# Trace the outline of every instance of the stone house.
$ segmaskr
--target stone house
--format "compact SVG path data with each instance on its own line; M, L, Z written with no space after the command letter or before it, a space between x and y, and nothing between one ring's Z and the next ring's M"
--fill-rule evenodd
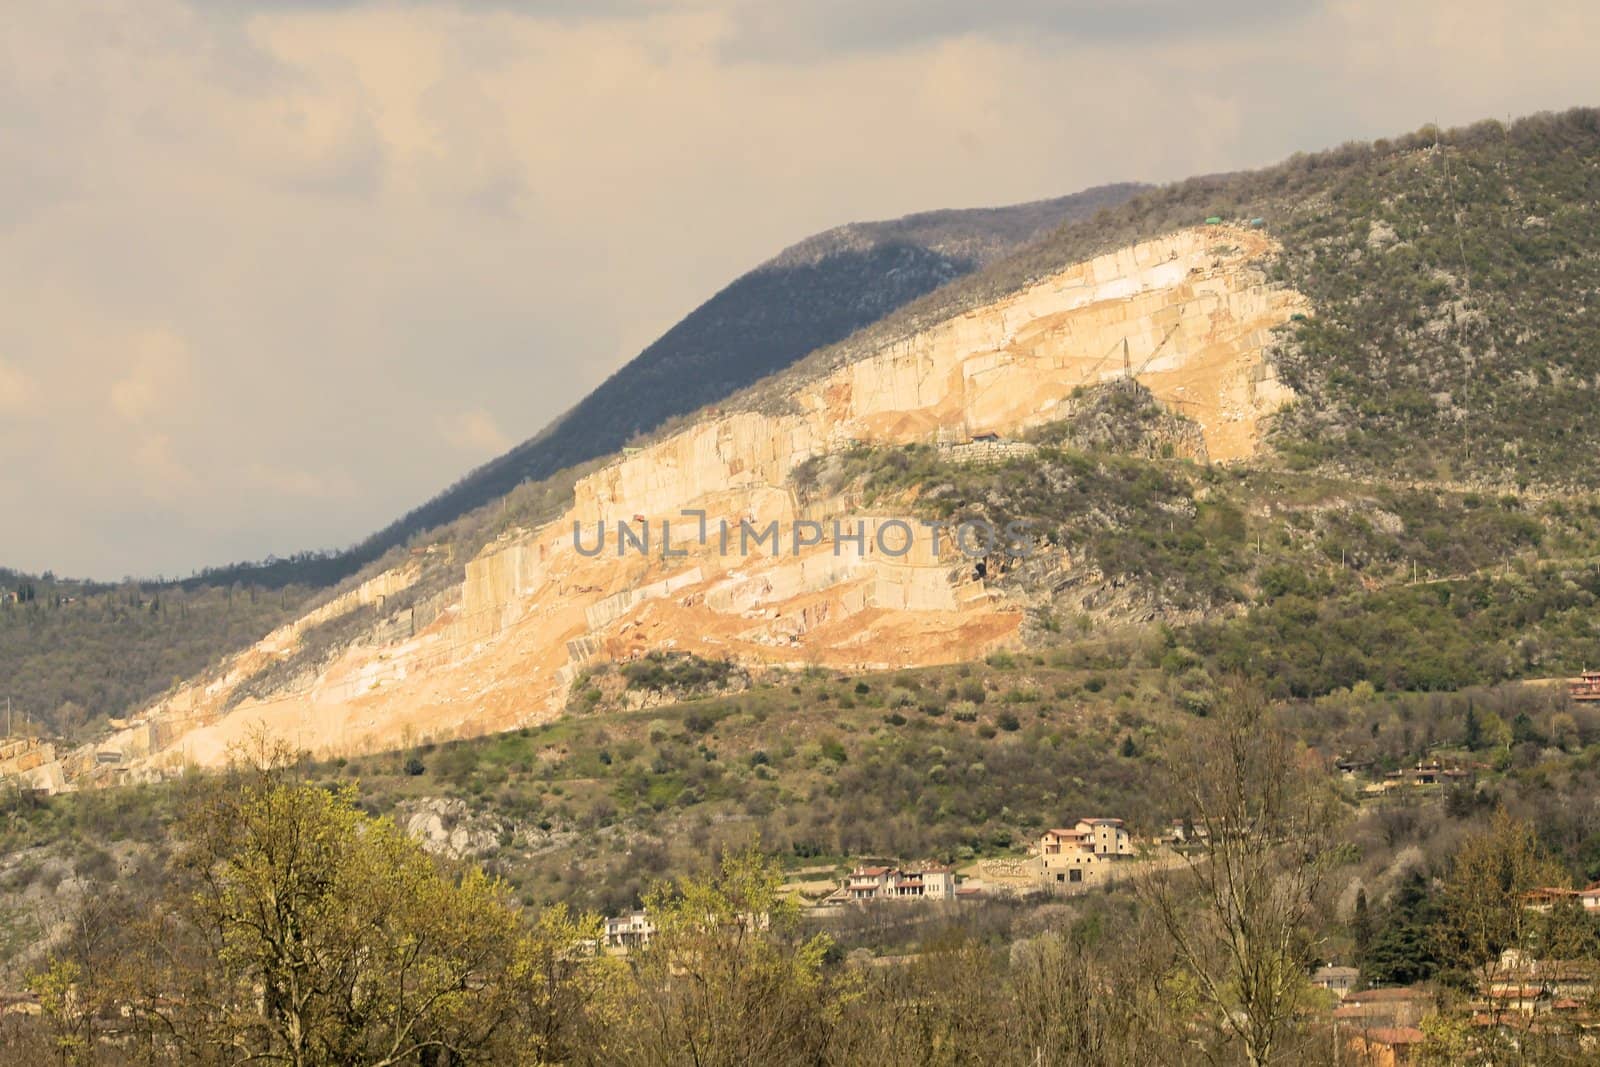
M1134 851L1130 837L1122 820L1109 818L1087 818L1078 820L1073 827L1047 830L1040 838L1037 854L1042 880L1053 886L1085 887L1105 883L1118 863L1132 857Z

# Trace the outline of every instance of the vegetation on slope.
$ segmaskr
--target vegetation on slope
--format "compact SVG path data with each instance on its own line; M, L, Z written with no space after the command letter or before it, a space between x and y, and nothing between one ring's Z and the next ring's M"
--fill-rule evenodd
M1078 693L1089 723L1100 700L1124 715L1152 716L1151 758L1100 750L1095 762L1135 767L1129 794L1214 827L1263 826L1260 834L1214 833L1186 865L1123 890L1034 905L889 906L821 933L801 922L778 868L750 846L758 821L739 817L736 797L680 794L572 832L566 854L545 847L531 865L562 871L569 897L582 899L623 846L642 864L655 834L673 858L659 872L705 871L640 886L658 939L624 958L588 955L596 923L563 909L516 912L505 891L454 861L428 860L389 823L359 815L351 800L404 815L405 804L384 791L434 778L436 769L328 781L316 767L267 781L224 777L128 793L129 806L67 796L7 811L8 854L47 818L61 832L101 833L160 792L178 847L116 890L89 888L34 978L46 1015L0 1026L0 1047L15 1059L58 1054L79 1063L211 1062L210 1051L280 1055L340 1048L348 1059L378 1058L398 1040L449 1044L453 1062L497 1062L520 1051L567 1063L858 1063L900 1059L964 1062L1139 1063L1159 1048L1178 1058L1202 1049L1210 1062L1311 1063L1338 1056L1324 1001L1305 982L1309 967L1332 958L1357 962L1368 981L1434 981L1442 1003L1421 1051L1441 1064L1501 1042L1539 1063L1576 1062L1575 1032L1556 1024L1525 1032L1468 1027L1462 1004L1477 986L1479 969L1509 947L1600 967L1600 926L1580 908L1527 913L1524 893L1595 869L1600 716L1528 686L1439 697L1358 693L1270 710L1247 687L1227 686L1212 715L1196 718L1164 701L1162 676L1097 671ZM516 823L566 821L567 812L514 813L515 797L540 791L566 805L599 804L619 780L564 744L607 718L423 752L436 767L462 751L479 757L448 772L481 809L462 816L463 826L490 812ZM898 724L887 693L928 691L940 671L915 677L807 678L881 717L870 729L839 733L841 757L821 746L817 788L784 804L806 809L842 795L867 839L887 831L866 797L915 808L891 783L940 717L921 710ZM1363 802L1331 776L1332 753L1408 761L1420 753L1480 768L1478 783ZM715 700L661 725L662 746L680 726L727 763L740 733ZM992 693L1058 668L1013 657L965 672ZM1224 870L1287 890L1284 895L1203 891ZM479 850L491 871L511 869L517 831ZM1009 731L997 715L993 746L1020 750L1031 723ZM807 780L791 766L745 759L793 786ZM501 759L518 748L545 769L529 776ZM683 844L683 818L699 816L707 838ZM509 767L515 776L493 797L479 786ZM1160 644L1118 648L1115 659L1148 658ZM842 784L845 768L877 758L853 785ZM1063 659L1090 652L1077 642L1058 650ZM1152 834L1150 816L1133 815L1136 832ZM793 864L817 858L778 844ZM128 821L114 833L149 833Z
M200 586L188 589L173 583L129 583L115 586L29 577L0 570L0 591L20 592L17 603L0 603L0 702L10 697L19 733L26 721L47 734L84 737L176 683L207 670L223 655L250 644L299 613L310 591L302 587Z
M815 374L957 313L983 305L1074 262L1216 216L1238 223L1259 218L1284 248L1272 276L1311 297L1317 313L1284 333L1274 355L1281 376L1303 399L1279 427L1274 443L1296 465L1429 479L1551 486L1600 484L1592 458L1600 439L1600 425L1589 416L1600 363L1600 325L1593 297L1600 289L1600 110L1580 109L1448 131L1429 127L1403 137L1300 156L1259 171L1197 178L1142 193L920 300L842 343L805 360L788 376ZM764 383L764 392L783 392L785 383Z

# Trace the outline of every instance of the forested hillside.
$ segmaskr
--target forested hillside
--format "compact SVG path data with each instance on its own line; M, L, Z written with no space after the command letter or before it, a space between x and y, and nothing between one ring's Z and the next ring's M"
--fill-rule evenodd
M108 718L120 716L179 680L206 670L220 656L257 640L298 613L310 591L304 587L204 586L188 588L171 583L105 585L27 576L0 570L0 595L15 594L0 603L0 701L10 697L19 732L29 723L46 733L73 737L90 734Z

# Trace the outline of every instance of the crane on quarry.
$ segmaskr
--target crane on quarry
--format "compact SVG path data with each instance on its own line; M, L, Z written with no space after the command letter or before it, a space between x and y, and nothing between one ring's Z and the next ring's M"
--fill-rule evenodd
M1118 347L1118 343L1114 342L1106 352L1085 374L1085 379L1091 379L1111 357ZM1126 337L1119 342L1123 349L1124 357L1124 368L1126 372L1128 364L1128 343Z
M1131 380L1144 373L1176 332L1179 324L1175 322L1168 330L1137 370L1132 367L1129 339L1125 337L1112 345L1100 359L1088 369L1084 376L1085 380L1091 380L1112 356L1120 344L1123 360L1123 380Z
M1167 331L1137 371L1129 373L1125 365L1125 376L1129 378L1135 378L1139 375L1144 374L1174 335L1180 323L1175 322ZM1126 348L1125 350L1125 362L1126 360Z

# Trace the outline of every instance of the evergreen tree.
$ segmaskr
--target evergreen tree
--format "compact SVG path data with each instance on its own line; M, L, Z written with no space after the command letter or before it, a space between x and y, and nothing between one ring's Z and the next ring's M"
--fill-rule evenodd
M1439 918L1438 908L1431 898L1426 880L1420 872L1412 871L1400 885L1381 922L1372 932L1368 946L1361 959L1360 969L1363 982L1368 985L1408 985L1431 978L1439 970L1440 962L1434 930Z
M1371 917L1369 913L1367 896L1364 888L1360 888L1357 893L1352 924L1352 930L1358 962L1364 958L1370 946L1372 937Z

